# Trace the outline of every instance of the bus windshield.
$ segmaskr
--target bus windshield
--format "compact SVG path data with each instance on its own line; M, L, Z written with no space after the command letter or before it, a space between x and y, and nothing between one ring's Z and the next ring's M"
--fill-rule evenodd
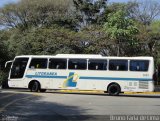
M15 61L14 61L12 66L10 78L12 79L15 78L22 78L24 74L28 60L30 58L16 58Z

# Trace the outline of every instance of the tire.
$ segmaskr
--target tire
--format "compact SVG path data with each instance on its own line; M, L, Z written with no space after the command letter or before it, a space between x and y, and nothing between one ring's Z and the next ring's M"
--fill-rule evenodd
M106 91L110 94L108 95L115 96L119 95L119 94L121 90L119 85L117 84L112 84L108 87L108 91Z
M40 92L46 92L46 89L40 89Z
M31 87L31 92L38 92L40 88L40 84L36 81L34 81Z

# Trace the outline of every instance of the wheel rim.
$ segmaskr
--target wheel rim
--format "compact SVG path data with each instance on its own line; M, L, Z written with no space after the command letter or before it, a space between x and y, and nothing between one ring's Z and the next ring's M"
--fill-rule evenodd
M114 86L110 89L110 93L113 94L117 94L118 92L118 88L115 86Z
M38 84L35 82L32 87L32 91L38 91Z

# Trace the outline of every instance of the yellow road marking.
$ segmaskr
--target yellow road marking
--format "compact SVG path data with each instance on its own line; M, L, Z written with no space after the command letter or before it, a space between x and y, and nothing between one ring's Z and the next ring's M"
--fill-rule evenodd
M97 93L101 94L105 92L100 90L99 91L97 90L95 91L93 90L94 91L90 90L86 91L88 90L58 90L61 92L67 92L65 93L69 92L67 93L71 92L75 93L73 92L78 93ZM124 94L160 94L160 92L124 92Z
M27 97L26 97L14 100L8 103L1 108L0 107L0 112L6 111L5 110L6 108L11 105L21 100L29 99L30 98L34 96L29 96Z
M104 91L100 91L96 90L97 91L91 90L58 90L61 92L71 92L84 93L104 93Z
M160 92L124 92L124 94L160 94Z
M33 96L41 96L40 93L32 93Z

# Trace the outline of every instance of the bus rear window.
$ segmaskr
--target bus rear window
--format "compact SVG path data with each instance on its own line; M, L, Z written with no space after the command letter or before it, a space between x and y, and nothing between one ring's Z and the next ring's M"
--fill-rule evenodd
M82 70L86 70L87 66L87 60L85 59L71 59L69 60L68 69L73 69Z
M46 69L47 67L47 65L48 59L42 58L33 58L31 61L29 68L33 68L34 70L34 68L39 69Z
M107 60L98 60L90 59L88 62L88 70L107 70Z
M110 60L109 63L109 70L116 71L127 71L128 69L128 60Z
M149 63L149 61L147 60L130 60L130 71L148 71Z

